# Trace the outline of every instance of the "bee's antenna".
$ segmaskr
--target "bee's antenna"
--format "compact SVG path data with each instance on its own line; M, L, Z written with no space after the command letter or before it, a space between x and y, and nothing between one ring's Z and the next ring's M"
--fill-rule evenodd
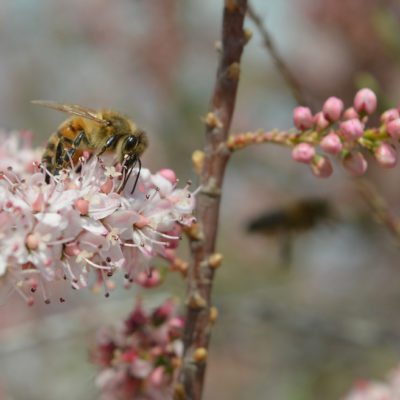
M142 163L141 165L141 160L138 158L137 160L139 164L139 167L138 172L136 176L135 182L131 192L131 194L133 194L137 185L138 181L141 171Z

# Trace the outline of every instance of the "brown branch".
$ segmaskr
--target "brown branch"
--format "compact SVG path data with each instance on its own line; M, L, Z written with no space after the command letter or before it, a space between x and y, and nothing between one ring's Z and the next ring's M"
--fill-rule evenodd
M226 165L231 152L225 147L233 114L240 72L240 59L246 40L243 28L243 24L248 0L226 0L223 13L222 46L216 82L212 99L210 110L205 119L206 124L204 165L200 178L202 189L197 198L197 212L198 228L191 237L191 246L192 262L188 272L186 306L186 313L184 339L184 355L179 384L175 388L174 399L200 400L202 395L211 327L214 321L213 315L216 311L211 308L211 290L216 264L212 261L218 257L213 256L215 250L222 184Z
M248 15L255 24L263 39L264 44L274 61L277 68L283 77L287 84L291 90L294 97L299 104L305 106L307 105L303 92L300 85L296 79L290 71L284 62L273 42L270 34L267 30L263 24L261 17L255 12L252 6L249 3L247 11Z

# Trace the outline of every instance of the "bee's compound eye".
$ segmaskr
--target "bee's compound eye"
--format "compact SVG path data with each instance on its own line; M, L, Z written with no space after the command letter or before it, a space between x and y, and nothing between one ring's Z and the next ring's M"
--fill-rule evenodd
M135 147L137 143L137 139L136 136L130 135L130 137L129 135L125 141L124 146L124 147L126 151L130 151L131 150Z

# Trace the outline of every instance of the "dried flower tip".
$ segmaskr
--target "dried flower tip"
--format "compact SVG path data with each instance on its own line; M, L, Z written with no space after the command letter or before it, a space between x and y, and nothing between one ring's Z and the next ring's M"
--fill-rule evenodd
M189 307L194 310L198 310L202 309L206 307L206 303L205 301L197 291L196 293L192 294L189 299L188 304Z
M200 174L202 171L204 163L205 158L205 154L203 151L199 150L195 150L192 155L192 161L194 169L197 174Z
M203 347L200 347L195 350L193 358L196 363L204 363L207 361L207 357L208 353L207 349Z
M233 81L233 82L237 82L239 79L241 70L240 65L238 62L233 62L228 68L226 75L227 79L229 79Z
M184 227L184 231L190 239L195 240L202 240L203 238L203 237L199 224L195 222L194 222L188 227Z
M253 36L253 32L250 29L246 28L243 33L244 33L245 42L246 44L251 40Z
M208 258L208 262L207 263L210 268L214 268L215 269L219 267L222 264L223 260L223 255L220 253L214 253Z
M173 400L188 400L188 398L185 391L184 385L180 383L179 383L175 385L174 390Z
M377 107L377 99L375 93L371 89L367 88L362 88L364 89L359 90L355 96L353 105L356 111L361 114L361 113L369 115L375 111Z
M221 53L223 49L223 46L221 41L216 41L214 45L214 46L218 53Z
M218 317L218 309L216 307L212 306L210 309L209 320L210 318L210 322L213 326L215 324Z
M238 4L237 0L225 0L225 6L228 11L232 12L239 8L239 4Z
M208 127L212 129L215 128L222 128L223 125L222 124L215 114L211 112L210 112L204 117L204 121Z

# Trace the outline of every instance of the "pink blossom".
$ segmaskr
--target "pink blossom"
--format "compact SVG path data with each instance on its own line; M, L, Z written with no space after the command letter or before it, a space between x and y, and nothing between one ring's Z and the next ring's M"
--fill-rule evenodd
M336 134L332 132L327 135L320 140L320 145L323 150L327 153L329 154L336 155L340 153L343 147L342 143L339 136Z
M325 119L325 118L322 112L318 112L314 117L314 123L316 126L316 128L317 132L321 132L325 130L329 125L329 121Z
M388 121L386 128L388 133L390 137L396 140L399 140L400 138L400 117L389 122Z
M393 147L385 143L383 143L375 150L374 154L378 164L384 168L392 168L397 164L398 158L397 153L393 148Z
M5 167L1 169L0 192L0 281L16 291L31 305L38 291L46 302L50 301L47 287L55 280L66 280L76 290L88 285L89 275L94 274L96 287L102 284L107 297L110 288L114 286L110 279L117 270L124 268L127 281L132 282L142 273L149 273L152 260L158 258L168 261L167 249L170 243L178 244L180 233L174 227L182 225L190 225L193 221L192 213L195 203L195 193L191 193L188 185L181 189L176 188L176 178L172 181L173 171L169 170L167 178L160 173L154 174L143 168L134 194L130 193L136 178L137 168L132 174L123 192L118 192L121 175L119 165L106 166L94 156L89 161L82 157L80 161L80 170L72 168L64 170L56 177L51 177L49 183L45 182L46 171L40 171L37 161L33 171ZM27 148L4 157L11 164L16 153L22 159L31 160L35 158L32 151ZM6 154L5 149L14 149L15 138L11 137L0 141L0 154ZM159 272L154 270L153 277L144 285L153 286L161 282ZM104 190L104 185L111 181L111 190ZM31 285L32 279L38 284L33 290Z
M182 336L183 320L176 316L176 304L170 300L168 300L159 307L153 310L146 310L139 300L134 309L126 320L124 325L113 330L103 329L98 332L95 346L91 353L92 361L98 366L99 370L96 382L101 394L101 399L107 400L135 398L142 399L171 399L174 385L177 381L183 350Z
M340 99L336 97L331 97L326 100L326 101L323 106L323 107L322 111L324 116L327 120L331 122L335 122L338 121L342 114L344 107L343 101Z
M390 387L387 384L375 382L359 382L349 394L341 400L396 400L397 396L392 392Z
M357 92L355 96L353 105L356 111L361 114L362 113L369 115L376 111L377 105L377 99L375 93L371 89L367 88L363 88Z
M346 109L343 115L343 119L346 120L354 119L355 118L359 118L359 116L355 109L352 107Z
M170 169L163 169L158 172L159 176L160 175L166 179L167 179L173 184L177 183L176 182L176 175L174 171Z
M316 153L314 148L311 144L307 143L300 143L295 146L292 151L292 156L295 161L306 163L310 163L314 157Z
M340 130L343 136L346 141L354 141L360 138L364 135L364 127L360 120L358 119L352 119L342 122L340 125Z
M380 119L382 123L388 124L391 121L398 119L400 115L398 110L393 108L393 109L386 110L386 111L382 114Z
M300 130L304 130L308 129L312 127L314 123L313 121L313 117L311 111L308 107L296 107L293 112L293 118L295 126Z
M343 163L344 167L355 176L360 176L364 174L366 172L367 168L367 162L364 157L360 152L351 152L344 158Z
M320 156L318 154L310 164L311 172L317 177L323 178L327 178L332 175L333 171L332 165L328 157L324 156Z

